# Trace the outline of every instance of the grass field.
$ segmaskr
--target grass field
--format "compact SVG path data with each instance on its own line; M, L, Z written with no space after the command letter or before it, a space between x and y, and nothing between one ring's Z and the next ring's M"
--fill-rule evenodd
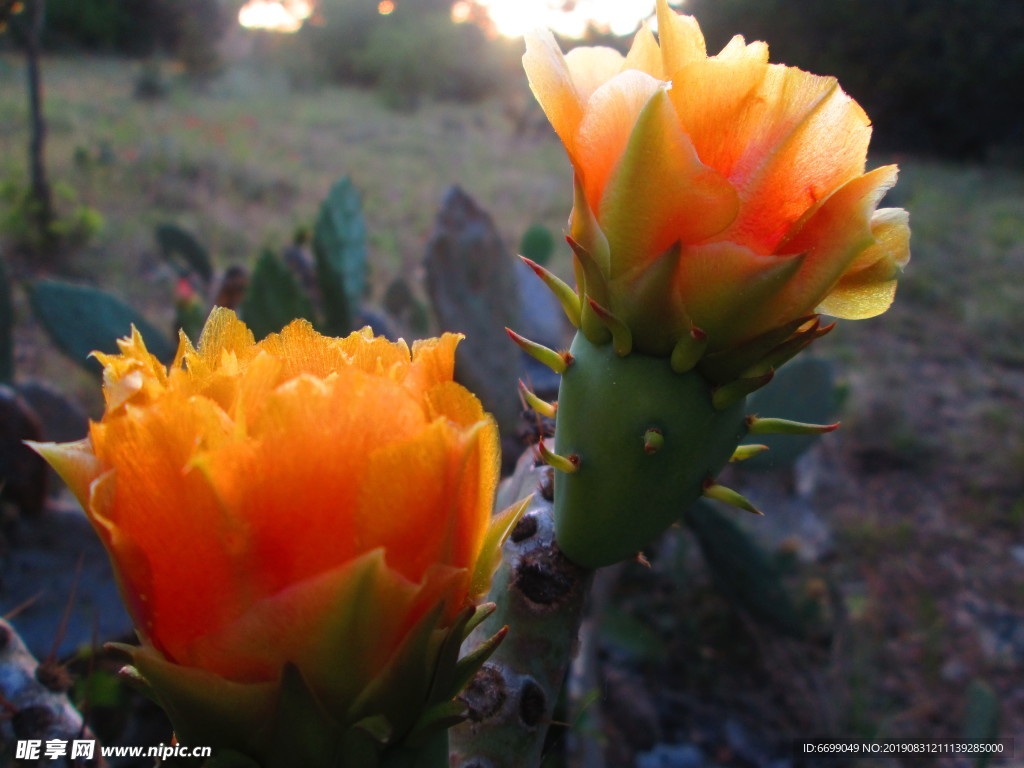
M1004 736L1024 734L1024 441L1024 175L1007 169L947 164L911 157L871 159L873 166L896 159L904 170L886 204L910 209L913 255L891 312L872 320L842 325L814 351L834 361L848 387L843 429L826 440L821 453L826 475L817 482L812 499L835 532L835 554L795 575L800 589L823 578L843 588L849 615L841 648L814 663L813 682L838 711L838 726L858 735L956 737L963 723L966 686L974 679L986 679L1001 696ZM156 254L153 226L171 220L191 230L213 250L219 266L253 263L261 245L285 246L296 227L312 224L320 200L335 180L349 174L361 190L371 239L373 282L378 289L399 272L418 280L424 247L438 203L449 184L460 184L493 214L511 249L532 222L561 232L572 201L568 165L558 141L544 131L517 132L509 103L496 101L474 106L431 104L410 115L386 111L372 93L332 88L292 93L271 72L236 71L201 93L177 86L164 101L142 102L131 97L138 70L120 59L75 59L45 61L49 173L104 216L103 232L64 260L61 275L127 296L153 320L170 325L173 277ZM0 181L25 184L26 110L20 61L0 60ZM47 345L33 326L23 295L18 297L19 376L44 375L95 407L95 384ZM25 278L38 272L38 265L6 247L15 275ZM806 714L816 706L814 696L793 708ZM567 274L568 253L559 251L557 269Z

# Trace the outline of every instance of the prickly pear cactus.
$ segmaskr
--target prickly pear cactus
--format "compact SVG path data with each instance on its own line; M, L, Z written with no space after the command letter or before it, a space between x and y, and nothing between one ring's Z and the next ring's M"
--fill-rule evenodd
M559 299L569 319L580 330L568 352L557 352L508 331L514 341L561 376L557 403L547 403L522 386L523 399L543 416L556 419L554 452L539 444L540 457L556 469L554 512L558 545L573 562L588 569L606 566L636 555L702 496L721 500L748 511L761 514L746 498L715 481L716 476L728 462L750 458L766 448L759 444L740 445L749 434L815 434L831 430L837 425L817 426L747 414L745 397L771 381L775 369L824 332L816 317L805 318L752 339L727 353L706 355L706 338L696 327L678 341L670 355L656 356L635 351L630 328L581 289L578 293L539 264L524 259ZM576 246L578 264L587 257Z

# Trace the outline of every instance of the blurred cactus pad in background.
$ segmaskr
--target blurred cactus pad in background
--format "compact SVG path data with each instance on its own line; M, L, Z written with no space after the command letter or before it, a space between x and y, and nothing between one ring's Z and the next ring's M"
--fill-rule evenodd
M63 485L20 441L80 439L103 411L93 350L112 352L134 323L157 358L170 363L181 327L195 338L214 304L234 308L259 338L302 316L323 333L340 336L368 324L379 334L411 340L450 331L464 333L454 371L499 421L506 475L554 423L524 407L516 382L552 400L559 380L508 341L505 325L558 350L569 346L571 327L518 253L573 283L572 252L565 242L572 176L565 152L530 95L520 65L522 40L488 35L480 4L466 3L477 23L452 23L452 3L411 0L385 15L377 4L322 0L322 20L291 35L243 29L234 21L242 1L181 3L180 13L155 0L48 0L42 46L46 163L53 193L52 249L43 252L29 194L32 121L25 84L25 12L0 37L0 609L46 669L67 669L52 711L66 713L65 693L104 744L167 744L171 731L163 716L115 676L124 658L101 649L104 642L133 639L103 552ZM827 436L757 436L771 450L725 469L721 480L767 513L763 519L703 500L644 551L645 562L627 562L598 573L566 694L555 707L544 767L796 766L790 742L810 734L868 740L990 738L1024 736L1024 339L1024 147L1020 119L990 94L1011 94L1022 78L1023 12L1002 1L928 7L866 0L849 12L832 3L798 11L781 2L691 2L714 51L736 33L772 42L773 60L836 76L876 122L870 168L899 162L900 182L883 201L912 215L914 257L885 316L841 325L747 400L746 413L843 426ZM550 506L550 471L526 461L497 503L527 487L537 492L531 511ZM31 707L31 696L0 722L0 749L13 748L18 712ZM505 545L527 553L533 536L527 514ZM0 665L29 668L22 648L0 648ZM626 47L627 39L593 29L585 43ZM511 716L531 715L529 697L503 706ZM467 691L471 712L485 718L488 706Z

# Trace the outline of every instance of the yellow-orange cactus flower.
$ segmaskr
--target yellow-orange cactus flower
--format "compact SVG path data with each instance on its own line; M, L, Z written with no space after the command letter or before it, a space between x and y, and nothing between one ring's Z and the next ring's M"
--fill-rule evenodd
M216 309L195 348L182 333L177 356L169 369L148 353L138 332L120 342L121 355L97 355L104 366L105 413L83 442L35 446L57 469L77 496L110 554L124 597L144 643L133 652L135 665L171 716L180 737L263 756L274 750L266 724L282 716L282 680L299 680L320 711L342 730L367 717L379 718L371 730L383 745L409 731L437 691L437 664L446 635L487 588L508 518L492 525L491 506L499 469L497 429L476 398L451 379L458 336L449 334L412 345L374 337L368 328L341 340L322 336L301 320L259 342L230 310Z
M768 63L768 46L736 36L717 55L707 56L703 36L695 19L672 12L666 0L657 0L658 41L646 26L639 31L627 56L603 47L579 47L563 56L551 34L542 30L528 36L524 64L532 89L565 146L575 172L576 193L570 231L580 263L577 278L586 294L630 329L637 352L666 355L695 328L713 354L818 312L845 318L865 318L884 312L893 299L897 274L909 258L907 215L900 209L875 210L882 196L896 182L897 168L889 165L864 173L871 123L864 112L831 77L820 77L792 67Z

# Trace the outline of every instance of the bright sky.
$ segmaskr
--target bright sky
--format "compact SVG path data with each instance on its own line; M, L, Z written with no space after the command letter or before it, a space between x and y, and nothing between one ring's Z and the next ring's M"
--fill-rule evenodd
M627 35L635 31L642 21L654 14L655 0L577 0L572 10L563 10L565 3L560 0L475 0L475 4L484 9L500 34L510 37L518 37L535 27L546 26L562 36L574 38L583 36L589 24L617 35Z
M257 28L280 32L294 32L300 29L303 23L312 13L315 0L250 0L239 10L238 19L240 24L248 28Z
M452 7L452 16L454 21L468 21L473 15L474 7L484 12L499 33L508 37L519 37L532 28L545 25L564 37L581 37L589 25L616 35L628 35L637 29L642 21L653 14L656 0L576 0L574 4L565 0L455 0ZM243 26L287 32L295 32L311 14L316 0L250 0L239 12L239 21ZM382 0L378 6L382 15L400 11L402 0ZM683 0L673 0L672 5L678 5Z

